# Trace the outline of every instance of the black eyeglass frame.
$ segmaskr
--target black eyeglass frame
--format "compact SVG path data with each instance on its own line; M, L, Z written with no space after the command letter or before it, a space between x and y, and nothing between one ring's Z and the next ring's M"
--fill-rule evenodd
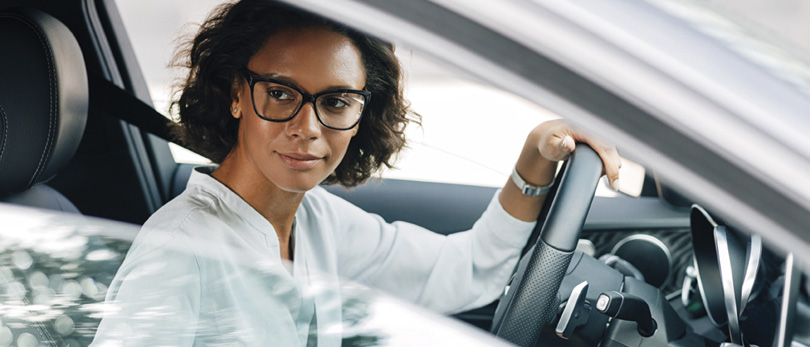
M366 111L365 105L369 105L371 98L371 92L365 90L343 89L326 90L315 94L306 93L296 86L286 82L270 78L260 77L245 68L244 73L250 88L251 100L254 111L261 119L272 122L280 123L289 121L295 117L306 103L311 102L317 118L320 124L330 129L343 131L352 129L359 123ZM284 119L273 119L263 116L258 110L255 103L254 92L254 87L257 82L270 82L288 87L298 92L302 97L302 101L292 115ZM362 95L364 98L365 104L356 122L350 126L345 128L339 128L327 125L321 118L319 114L317 105L315 102L319 96L334 93L352 93Z

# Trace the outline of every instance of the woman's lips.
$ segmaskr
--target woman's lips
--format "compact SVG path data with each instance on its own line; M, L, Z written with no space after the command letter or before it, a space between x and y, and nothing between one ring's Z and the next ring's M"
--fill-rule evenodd
M319 157L307 154L291 153L281 154L283 153L278 153L278 154L282 161L287 167L297 170L308 170L313 168L323 157Z

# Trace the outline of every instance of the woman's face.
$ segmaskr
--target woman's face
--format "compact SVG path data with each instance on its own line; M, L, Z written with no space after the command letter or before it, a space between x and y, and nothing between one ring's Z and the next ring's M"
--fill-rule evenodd
M351 138L356 134L357 126L349 130L334 130L322 126L318 120L312 103L305 103L293 119L281 123L266 121L257 116L253 107L248 83L243 78L239 85L234 105L237 109L235 117L241 117L235 150L238 160L247 161L239 164L265 177L269 182L285 191L303 192L311 189L333 172L344 156ZM360 52L347 37L324 28L308 28L282 31L270 36L248 63L248 70L257 75L287 82L310 94L332 89L363 89L365 85L365 73Z

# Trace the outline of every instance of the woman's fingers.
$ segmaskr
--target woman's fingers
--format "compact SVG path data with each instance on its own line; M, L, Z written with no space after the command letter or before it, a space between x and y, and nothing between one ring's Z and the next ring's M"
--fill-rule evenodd
M586 143L595 150L600 157L603 163L603 172L607 177L609 183L612 189L617 190L620 188L620 183L619 170L621 167L621 159L615 146L590 133L576 128L561 120L554 120L538 127L546 132L541 138L547 139L540 143L540 152L546 159L554 161L564 160L574 151L576 142Z
M580 132L581 136L579 141L586 143L592 147L600 157L603 163L603 173L605 174L612 189L618 191L620 188L620 177L619 170L621 167L621 159L615 146L607 142L602 140L596 136L585 132Z
M546 159L552 161L559 161L567 159L570 153L574 151L575 147L574 129L567 123L561 120L551 120L543 123L533 130L539 140L536 144L542 156Z
M608 147L601 147L596 150L603 162L604 168L604 172L612 189L616 191L620 190L620 179L619 170L621 167L621 159L615 147L611 145Z
M541 154L547 159L553 161L559 161L567 159L574 150L576 141L570 136L565 134L553 134L555 135L550 137L550 143L541 143L540 147Z
M561 145L565 153L568 154L572 153L575 149L575 142L571 136L566 135L561 142Z

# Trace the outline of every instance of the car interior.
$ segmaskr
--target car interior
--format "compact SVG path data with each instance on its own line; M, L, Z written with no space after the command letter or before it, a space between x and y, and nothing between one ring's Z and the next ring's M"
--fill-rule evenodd
M175 162L169 148L170 136L160 115L151 108L152 101L114 0L0 0L0 112L0 201L142 225L151 214L183 190L194 165ZM640 196L596 197L590 205L576 250L597 259L620 274L653 289L674 308L659 314L673 314L701 339L675 337L664 342L685 345L698 340L714 346L728 339L730 322L723 320L724 308L711 308L698 293L697 271L694 256L693 244L697 226L712 229L724 223L668 187L649 172ZM484 210L497 188L389 179L382 179L351 189L330 186L325 188L367 211L383 216L387 221L408 221L443 234L469 229ZM761 346L774 342L782 295L778 286L761 284L748 289L753 301L757 296L756 317L735 322L750 341ZM603 335L570 338L574 328L597 324L581 322L561 332L559 326L546 326L542 343L557 345L596 345ZM760 283L784 283L784 256L765 249L761 251ZM498 301L485 307L454 316L487 331L492 329L498 307ZM557 301L562 304L554 316L565 316L565 303L575 298L574 292L583 290L577 276L564 280ZM808 314L798 315L794 336L810 336ZM750 249L751 242L728 227L728 238L738 243L734 249ZM598 292L590 291L573 310L596 305ZM537 229L522 254L529 254L540 233ZM34 333L41 340L53 340L46 328ZM601 321L600 333L608 319Z

